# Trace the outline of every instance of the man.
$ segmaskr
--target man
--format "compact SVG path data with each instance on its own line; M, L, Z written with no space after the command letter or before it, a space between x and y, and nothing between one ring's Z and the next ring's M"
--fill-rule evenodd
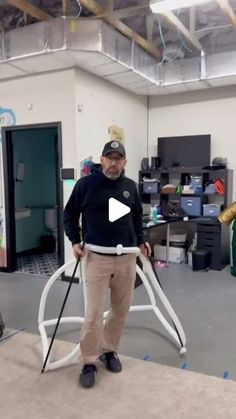
M75 185L64 212L64 222L65 232L73 246L73 251L76 258L81 257L82 267L84 274L83 280L86 293L85 321L81 330L80 343L80 360L83 366L79 379L80 384L84 387L89 388L93 386L95 382L96 363L99 358L111 372L120 372L122 368L117 352L125 321L131 304L136 274L136 254L124 254L119 256L115 254L109 255L90 251L82 248L79 223L80 214L82 214L82 238L85 243L106 247L114 247L121 243L124 247L139 246L145 256L151 256L151 250L149 244L143 242L142 219L142 209L135 183L124 175L124 169L127 163L125 148L119 141L111 141L105 144L100 161L101 165L96 165L90 175L82 178ZM113 198L128 206L131 212L113 222L109 222L109 198ZM109 288L111 292L111 305L108 317L103 326L103 316L105 299Z

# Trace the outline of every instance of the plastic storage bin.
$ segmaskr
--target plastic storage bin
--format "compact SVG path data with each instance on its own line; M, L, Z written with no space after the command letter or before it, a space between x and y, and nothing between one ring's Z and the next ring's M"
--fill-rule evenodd
M191 179L191 186L194 188L200 186L202 186L202 176L193 176L192 174Z
M153 194L158 193L158 182L151 182L145 181L143 184L143 193L144 193L150 194L155 193Z
M200 216L202 212L202 210L201 197L188 197L182 196L181 199L181 207L185 212L188 215L196 216Z
M203 204L203 215L206 216L210 216L217 217L219 214L221 210L221 205L219 204Z

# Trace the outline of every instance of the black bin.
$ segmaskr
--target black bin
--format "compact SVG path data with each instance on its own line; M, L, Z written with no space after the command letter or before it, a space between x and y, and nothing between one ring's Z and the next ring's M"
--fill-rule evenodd
M204 271L208 270L210 266L211 256L210 252L206 250L202 250L200 249L192 252L192 270L195 271Z

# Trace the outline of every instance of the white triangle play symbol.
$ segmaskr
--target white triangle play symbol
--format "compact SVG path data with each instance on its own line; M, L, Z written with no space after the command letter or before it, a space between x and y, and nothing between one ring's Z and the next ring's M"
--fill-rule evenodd
M128 208L128 206L113 198L110 198L109 201L109 221L112 222L113 222L127 214L131 211L129 206Z

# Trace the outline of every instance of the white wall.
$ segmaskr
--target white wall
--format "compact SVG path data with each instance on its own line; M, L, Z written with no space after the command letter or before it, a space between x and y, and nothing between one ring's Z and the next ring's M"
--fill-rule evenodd
M147 101L146 97L140 97L126 91L106 81L81 70L76 70L76 105L82 105L83 109L81 112L76 112L77 157L80 161L92 154L93 161L98 162L101 154L104 143L110 140L108 132L108 127L112 125L118 126L124 129L125 135L125 144L128 161L126 171L127 176L137 181L141 159L146 155L147 131Z
M81 70L66 70L64 71L11 80L1 84L0 93L1 107L13 109L16 116L16 125L25 125L58 121L62 121L63 166L79 168L80 161L92 154L93 160L98 162L104 143L110 140L107 128L111 125L117 125L125 130L125 145L127 152L128 163L126 173L130 177L137 181L141 158L146 154L147 146L147 101L145 97L139 97ZM66 237L65 242L65 261L69 260L72 256L71 246ZM64 183L64 203L66 203L74 186ZM83 105L83 112L77 112L77 104ZM32 103L32 110L27 109L27 103Z
M14 79L0 84L0 105L5 108L10 108L15 112L16 118L16 125L23 125L61 121L62 125L63 149L63 165L66 166L76 162L75 151L75 135L74 112L75 107L74 100L74 70L65 70L67 71L56 72L24 78ZM32 110L27 109L27 103L32 103Z
M149 156L157 154L157 137L166 136L190 135L205 134L211 134L211 159L218 156L227 157L228 161L228 167L232 169L236 172L236 119L235 115L236 103L236 86L229 86L216 89L193 92L186 94L170 95L167 97L150 97L149 124ZM233 200L236 200L236 189L234 186L233 191Z

